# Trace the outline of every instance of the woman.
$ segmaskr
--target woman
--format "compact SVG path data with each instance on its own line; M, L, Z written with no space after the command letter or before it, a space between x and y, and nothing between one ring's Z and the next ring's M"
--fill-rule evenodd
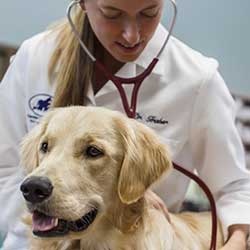
M224 82L217 70L218 66L217 62L194 51L175 38L171 38L157 65L151 74L142 84L138 98L137 119L156 130L163 141L169 145L174 161L192 171L196 169L201 177L209 185L216 199L219 217L222 222L226 241L223 250L242 250L246 248L246 235L249 230L250 188L249 172L246 170L242 145L234 125L234 103ZM123 111L119 95L113 84L98 70L81 49L67 22L63 22L51 30L25 41L19 50L0 86L0 129L1 133L0 156L0 201L6 205L1 208L0 230L6 234L4 249L26 249L25 240L25 227L20 220L23 210L21 206L22 198L18 189L24 174L19 166L18 144L22 138L39 120L52 104L55 107L71 105L95 105ZM163 9L164 0L87 0L82 2L81 7L76 10L74 21L85 43L95 56L104 63L111 72L120 76L131 77L140 74L158 53L167 34L166 30L159 24ZM178 173L174 173L167 181L163 180L155 191L167 204L171 210L177 211L184 197L189 181ZM163 202L153 193L149 192L148 197L165 210ZM126 93L130 94L130 89L126 86Z

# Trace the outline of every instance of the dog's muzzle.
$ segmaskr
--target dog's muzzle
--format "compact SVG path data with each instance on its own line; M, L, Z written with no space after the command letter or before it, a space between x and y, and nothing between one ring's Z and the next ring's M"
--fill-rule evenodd
M33 176L28 178L22 183L20 188L26 201L27 201L30 206L35 208L30 209L32 213L33 234L40 237L54 237L63 236L69 233L70 231L75 232L80 232L86 230L93 222L97 216L98 210L95 208L91 210L78 220L74 221L69 221L62 219L53 217L46 214L41 210L37 209L42 204L52 195L53 190L53 186L50 180L46 177Z

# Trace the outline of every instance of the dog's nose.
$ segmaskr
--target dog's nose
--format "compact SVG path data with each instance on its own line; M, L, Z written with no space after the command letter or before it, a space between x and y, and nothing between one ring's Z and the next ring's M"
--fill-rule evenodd
M46 177L38 177L34 176L28 178L22 183L20 188L23 194L24 198L28 201L32 203L40 203L47 199L52 193L53 189L53 186L50 180Z

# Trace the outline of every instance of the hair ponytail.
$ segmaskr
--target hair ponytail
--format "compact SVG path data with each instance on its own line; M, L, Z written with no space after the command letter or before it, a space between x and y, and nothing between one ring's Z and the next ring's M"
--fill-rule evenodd
M93 75L93 63L82 49L77 39L73 33L70 26L67 21L66 21L61 24L56 26L54 30L58 29L57 46L50 60L48 71L50 81L56 80L56 89L52 106L55 107L60 107L72 105L84 105L85 97ZM93 55L94 53L95 36L89 23L88 17L85 14L80 7L77 7L73 20L80 35L82 40L86 45ZM57 72L56 79L52 79L56 68L58 69Z

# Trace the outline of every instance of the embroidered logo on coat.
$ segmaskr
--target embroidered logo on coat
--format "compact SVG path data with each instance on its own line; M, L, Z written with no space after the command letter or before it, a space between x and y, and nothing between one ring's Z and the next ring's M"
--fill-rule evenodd
M161 117L162 118L158 118L158 117L154 115L150 115L148 116L142 115L142 114L137 112L136 115L136 120L140 120L148 123L151 123L163 125L168 124L168 121Z
M37 94L30 98L29 103L29 107L32 112L32 114L29 114L28 117L29 117L31 122L37 122L38 119L44 115L44 112L48 111L52 102L53 97L51 95L45 94Z

